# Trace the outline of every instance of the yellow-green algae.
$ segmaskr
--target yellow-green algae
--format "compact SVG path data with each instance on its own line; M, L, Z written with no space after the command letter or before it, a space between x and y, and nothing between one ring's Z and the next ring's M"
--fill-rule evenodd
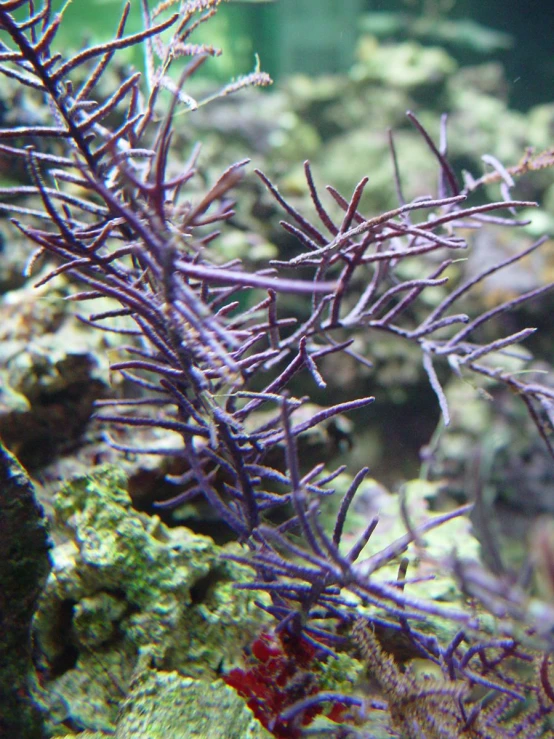
M50 732L58 732L62 721L89 730L114 731L118 707L127 694L132 676L143 670L177 671L185 677L213 679L222 663L228 668L259 630L264 614L256 608L250 594L232 587L245 576L241 567L219 559L222 551L209 537L198 535L183 527L168 529L158 518L135 512L127 493L125 475L117 466L105 466L64 486L54 500L56 522L70 538L53 549L53 566L35 618L35 642L45 676L43 700L51 718Z
M101 739L108 737L119 739L168 739L174 737L182 739L268 739L272 736L259 722L236 692L221 681L196 680L189 677L183 677L174 671L170 672L148 670L143 674L132 687L120 710L115 731L111 733L97 732L84 732L78 735L80 739ZM65 734L63 739L69 739L75 735Z

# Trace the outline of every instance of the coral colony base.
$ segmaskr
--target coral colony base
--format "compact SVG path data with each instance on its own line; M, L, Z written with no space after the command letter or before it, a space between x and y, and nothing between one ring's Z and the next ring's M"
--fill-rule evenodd
M363 178L350 196L328 187L332 208L325 205L308 162L304 176L316 216L312 222L261 172L256 173L288 218L282 227L297 240L298 253L252 268L218 249L219 232L232 217L248 161L230 164L213 184L198 178L198 147L184 161L174 144L177 113L202 107L214 98L194 99L186 90L191 77L217 49L191 42L192 31L215 14L219 0L166 1L152 9L142 0L144 30L126 35L127 2L113 39L65 58L55 42L64 14L29 0L0 1L0 73L43 117L0 129L0 155L22 171L23 181L0 189L0 206L26 240L37 247L27 271L43 266L37 287L61 277L70 279L72 301L97 301L101 307L80 321L120 339L120 357L110 365L131 390L126 397L99 400L96 418L110 428L110 445L124 455L163 455L171 460L175 493L163 506L189 505L202 498L235 539L219 558L211 539L172 528L132 509L122 473L105 466L61 489L55 501L56 516L65 527L67 540L54 548L51 572L34 621L34 669L18 689L19 704L0 721L5 736L14 735L17 708L36 707L26 736L103 736L304 737L548 737L554 704L550 650L554 607L529 595L521 584L453 551L451 545L472 539L467 518L470 505L425 516L425 482L401 499L393 518L400 531L382 539L379 516L370 517L353 537L349 521L355 497L367 485L367 468L349 478L343 467L330 471L322 460L306 470L298 447L313 428L372 404L373 396L315 407L293 392L300 373L323 398L325 357L342 355L369 368L372 360L357 350L356 337L387 334L418 350L446 426L450 408L441 384L446 369L473 382L507 386L526 408L553 457L549 422L554 390L513 370L509 360L533 327L479 343L480 330L501 315L550 291L552 283L525 291L472 318L457 308L474 287L540 248L544 239L448 288L450 270L468 245L459 232L495 223L500 228L520 226L516 211L535 204L512 199L513 177L552 159L548 152L507 168L490 156L493 173L461 185L447 158L445 118L438 146L412 112L407 114L438 166L438 195L410 200L404 192L392 134L389 139L399 206L378 215L364 213L361 203L368 178ZM117 52L137 45L145 51L145 73L114 66ZM259 69L221 89L219 97L271 82ZM503 200L487 204L471 196L493 178L502 184ZM538 558L551 580L552 541L545 532L538 546ZM330 527L320 513L334 491L343 495ZM424 297L439 286L444 297L432 304ZM5 469L21 471L7 454ZM286 314L293 303L302 315Z

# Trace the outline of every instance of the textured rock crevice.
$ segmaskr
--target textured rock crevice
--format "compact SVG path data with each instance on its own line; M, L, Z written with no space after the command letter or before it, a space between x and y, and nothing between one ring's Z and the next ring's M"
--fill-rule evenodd
M34 678L32 655L31 626L39 595L45 583L50 569L48 532L42 508L37 500L32 483L15 458L0 443L0 706L0 737L24 737L28 739L39 739L44 735L41 709L31 696L31 688Z

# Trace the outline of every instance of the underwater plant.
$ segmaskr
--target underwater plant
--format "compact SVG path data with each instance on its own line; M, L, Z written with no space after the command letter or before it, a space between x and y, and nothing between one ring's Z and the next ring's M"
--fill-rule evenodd
M0 209L11 214L13 224L36 249L27 269L46 264L37 286L66 275L76 284L71 301L101 301L101 308L80 320L98 330L123 336L122 357L110 365L133 388L127 397L98 400L96 418L110 428L161 430L174 440L164 447L106 438L120 453L163 455L175 461L175 495L159 506L176 506L203 498L244 549L226 557L253 570L252 580L237 587L265 594L259 606L275 619L274 636L259 635L252 650L262 664L273 658L282 667L283 691L271 691L258 664L241 672L244 697L260 699L264 725L277 736L297 736L326 703L334 707L325 715L337 725L335 736L364 736L364 721L373 710L389 715L391 736L540 736L554 703L545 639L554 620L551 606L530 601L524 589L454 555L437 560L425 554L425 535L470 511L468 505L441 513L416 526L401 505L406 533L370 555L365 554L379 521L373 517L353 542L344 536L349 509L369 470L360 469L346 489L331 532L322 524L321 505L345 467L330 471L323 460L305 470L297 447L305 434L320 424L372 404L371 396L329 405L303 415L311 399L294 394L296 376L305 372L318 391L326 390L322 359L343 354L367 367L372 361L356 349L356 336L385 333L417 349L447 426L450 414L441 380L444 370L508 387L525 404L552 456L549 422L554 390L512 370L503 360L535 331L531 327L482 343L476 337L484 325L553 289L552 282L514 296L474 317L455 310L475 285L540 248L545 238L460 283L434 305L424 299L429 290L448 285L449 270L468 245L458 231L492 223L502 228L522 225L513 212L535 204L511 198L512 176L526 170L523 162L509 170L490 156L487 160L502 185L502 201L467 203L482 182L469 178L461 185L447 158L446 116L438 146L413 113L407 113L437 163L440 183L436 197L405 198L392 133L389 138L399 207L375 216L361 212L366 178L347 196L329 187L333 207L325 207L308 162L304 173L317 220L312 221L295 207L261 171L256 173L288 218L282 225L298 242L300 253L258 268L227 258L218 245L219 232L230 221L248 161L232 162L212 185L204 185L198 171L199 147L183 162L174 146L177 114L212 102L214 95L198 101L186 91L190 78L217 49L192 43L191 33L215 13L220 0L165 1L153 8L143 0L144 30L126 36L127 2L113 40L89 46L68 59L53 47L64 13L53 14L50 0L37 9L33 0L0 1L0 73L19 86L48 118L0 129L0 157L24 164L27 182L0 188ZM356 649L379 687L378 698L320 690L310 675L314 664ZM412 543L433 567L450 572L460 584L460 605L452 606L410 591L432 576L409 576L403 556ZM134 46L145 48L145 74L125 69L110 77L115 52ZM220 90L220 97L271 81L257 69ZM441 677L416 677L404 664L404 653L425 660ZM455 624L455 635L445 644L432 633L435 619ZM302 318L287 313L288 296L304 307ZM379 573L400 560L399 576Z

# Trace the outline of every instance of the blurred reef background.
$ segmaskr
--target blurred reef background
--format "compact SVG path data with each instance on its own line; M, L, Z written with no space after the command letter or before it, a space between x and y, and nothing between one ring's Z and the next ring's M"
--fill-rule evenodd
M184 159L198 140L203 148L199 163L206 183L230 163L247 158L277 183L283 195L305 212L312 208L303 173L303 160L310 159L318 183L331 185L348 195L363 176L369 175L362 205L365 213L377 213L397 203L386 129L394 131L404 190L411 199L433 191L437 174L435 162L404 114L411 109L437 140L441 114L448 114L449 157L457 173L467 170L476 178L488 170L480 156L492 155L507 167L518 164L530 146L536 153L551 150L554 128L551 34L539 2L508 11L501 3L464 0L378 3L361 0L230 0L198 31L196 41L223 48L223 54L208 61L186 89L195 99L215 95L229 80L250 72L257 62L273 74L276 83L267 90L249 89L217 100L195 111L179 111L175 148ZM60 280L54 289L36 291L22 275L27 253L19 236L3 217L0 227L4 247L0 264L0 289L5 296L2 306L0 371L2 375L0 434L25 465L38 472L65 450L80 448L83 433L94 433L89 422L93 400L109 393L107 359L102 349L108 340L75 322L63 298L71 288ZM356 440L349 453L352 465L369 464L378 478L394 486L418 473L421 446L431 439L440 414L416 355L386 336L372 337L357 349L375 362L373 371L342 359L339 367L328 367L331 392L338 401L374 392L378 400L352 433ZM218 243L225 258L240 257L255 264L295 252L297 242L278 225L282 214L253 174L241 183L236 215ZM550 168L520 178L514 192L522 199L539 201L541 210L521 214L532 222L517 234L485 228L471 236L468 262L459 264L459 277L518 249L554 227L554 185ZM108 39L120 10L119 0L72 0L60 32L64 43L77 48L83 39ZM501 294L517 294L552 279L554 265L549 245L499 281L491 278L481 298L485 306ZM540 362L553 360L548 321L551 297L502 319L513 332L526 324L546 328L526 344ZM0 115L6 122L39 120L42 111L22 104L14 86L6 84L0 94ZM130 63L142 65L136 51L123 52L113 60L112 78L116 83ZM27 175L0 159L0 178L7 184ZM130 31L140 27L140 3L131 3ZM336 434L337 452L351 448L342 431ZM490 185L486 196L498 198L498 185ZM463 307L471 314L480 309L476 304ZM437 303L443 293L436 287Z
M507 82L510 107L525 110L552 97L554 58L552 43L554 20L539 0L507 5L499 0L339 0L229 0L221 6L215 19L197 34L197 42L205 41L224 49L224 56L209 64L203 73L226 82L230 76L249 72L255 53L260 56L262 67L277 81L292 74L322 75L346 73L356 58L356 45L363 36L369 35L386 45L409 41L428 47L435 46L444 49L461 67L493 60L503 66ZM67 12L62 36L69 45L79 45L81 36L106 39L110 36L121 6L120 0L73 1ZM137 30L141 27L140 3L133 0L128 29Z

